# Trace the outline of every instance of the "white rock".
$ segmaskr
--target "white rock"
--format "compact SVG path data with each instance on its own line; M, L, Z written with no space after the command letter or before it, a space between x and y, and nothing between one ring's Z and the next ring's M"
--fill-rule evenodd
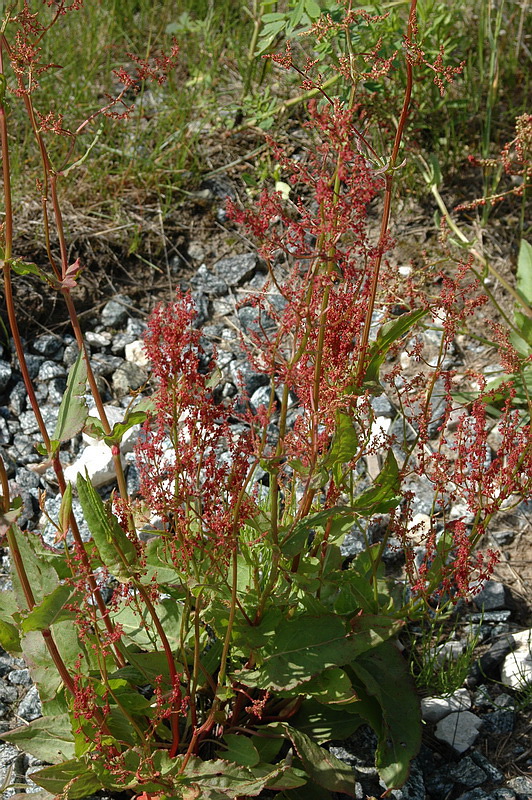
M431 531L431 520L428 514L422 513L417 513L408 524L408 528L409 542L417 546L421 545L424 542L426 542L428 536Z
M482 724L482 720L470 711L465 710L451 713L442 719L436 727L435 732L436 738L452 747L458 753L463 753L473 745L477 738Z
M78 474L85 476L86 472L90 481L94 487L98 487L103 486L112 481L116 478L111 450L105 443L100 442L87 446L77 460L71 465L65 468L64 473L65 479L69 482L75 483Z
M426 722L435 723L447 716L451 713L463 710L468 710L471 706L471 699L466 689L460 689L451 696L447 697L431 697L422 699L421 703L422 717Z
M532 629L528 629L512 635L516 645L516 649L507 656L503 663L501 671L501 677L503 684L515 690L522 691L532 683Z
M375 448L386 445L387 441L387 434L392 423L392 419L382 416L377 416L373 422L371 428L370 437L367 445L368 449Z
M150 362L146 352L145 346L143 340L135 340L125 346L125 359L141 367L146 367Z

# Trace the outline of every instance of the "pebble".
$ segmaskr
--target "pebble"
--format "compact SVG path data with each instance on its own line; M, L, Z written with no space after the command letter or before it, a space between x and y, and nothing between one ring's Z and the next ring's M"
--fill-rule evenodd
M501 680L507 686L517 691L525 690L532 682L532 629L528 629L511 635L515 644L515 648L505 659L501 671Z
M117 328L125 323L130 313L127 307L133 305L131 298L123 294L117 294L114 298L106 303L100 313L100 320L103 326L107 328Z
M482 724L482 720L470 711L464 710L465 711L453 712L442 719L437 725L435 731L435 736L441 741L447 744L458 753L462 753L466 751L473 745L477 738Z

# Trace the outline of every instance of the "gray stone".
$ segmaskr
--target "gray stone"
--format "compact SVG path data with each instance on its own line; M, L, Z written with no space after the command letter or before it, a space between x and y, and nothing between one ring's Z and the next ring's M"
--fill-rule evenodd
M39 432L39 426L33 411L31 410L22 413L19 420L23 434L27 435L37 433ZM43 421L49 431L53 431L57 420L59 409L46 406L39 409Z
M456 800L491 800L491 796L483 790L479 788L475 788L462 794Z
M126 328L126 334L134 337L132 339L137 339L141 338L143 334L146 330L147 326L146 322L137 318L129 317L127 321Z
M81 538L85 541L89 541L91 535L88 527L85 521L82 509L78 499L74 497L72 500L72 510L80 531ZM63 549L63 544L55 542L56 536L56 529L44 516L41 521L42 529L42 537L45 544L55 549ZM59 517L59 511L61 503L61 495L47 497L45 503L45 507L47 514L52 520L57 521ZM72 536L70 532L67 537L67 544L72 544Z
M212 297L221 297L227 295L229 291L229 287L227 281L219 276L214 274L208 270L205 264L201 264L196 273L191 280L191 285L195 288L199 288L208 294Z
M16 688L12 686L7 685L3 679L0 679L0 701L8 704L16 702L18 695Z
M513 731L515 723L515 712L511 710L500 710L485 714L483 720L486 732L492 735L499 735L508 734Z
M270 379L267 375L255 372L249 363L244 361L240 361L232 360L229 365L229 370L232 381L238 389L243 387L247 395L251 397L260 387L269 387Z
M114 298L106 303L101 312L100 318L102 325L108 328L118 328L125 324L129 315L128 306L133 305L131 299L127 295L117 294Z
M507 787L501 787L496 789L492 790L490 800L516 800L516 793L511 788Z
M256 253L248 253L220 259L214 266L214 270L217 276L227 283L231 288L235 288L250 280L253 276L256 270L258 263L258 257Z
M17 747L8 743L0 744L0 785L14 783L16 780L15 767L16 763L20 756L20 752ZM9 787L3 791L2 798L8 798L20 791L14 787Z
M471 622L477 622L497 624L506 622L510 619L512 612L508 608L503 610L491 611L486 611L477 613L473 613L467 616Z
M144 385L148 379L148 374L146 370L130 362L122 362L122 365L114 373L112 377L112 387L118 396L122 396L138 389Z
M10 453L2 447L0 447L0 455L4 463L6 470L8 478L12 478L15 474L16 469L17 465L14 459Z
M136 340L136 337L130 333L125 332L116 334L113 338L111 346L111 352L115 355L123 355L126 345Z
M491 763L481 752L475 750L471 752L471 758L474 763L482 769L491 783L502 783L505 778L504 774Z
M473 788L478 787L485 783L488 777L486 772L469 756L462 759L456 764L452 764L447 767L448 773L454 782L458 783L468 788Z
M504 529L496 532L492 532L491 535L498 547L503 547L508 545L512 543L516 536L519 530L508 529Z
M524 776L519 776L509 780L507 783L508 787L516 792L519 800L530 800L532 797L532 778Z
M21 381L14 386L9 395L8 408L17 419L26 408L27 392L24 383Z
M48 402L52 405L59 406L63 398L66 388L66 378L53 378L48 384Z
M11 455L18 465L23 465L40 462L42 458L36 451L34 445L36 438L35 436L30 437L24 434L15 434L11 448Z
M31 682L31 678L29 669L26 668L14 670L9 673L8 680L11 684L16 685L28 686Z
M107 331L98 332L88 331L84 335L85 341L94 349L106 349L111 345L113 338L112 334Z
M250 402L253 409L256 410L262 405L268 407L269 401L270 403L271 391L270 386L264 386L258 388L253 394L250 399Z
M44 356L31 354L26 354L26 364L30 378L34 380L37 378L39 371L41 365L45 359Z
M449 697L431 697L421 699L421 705L422 717L425 722L436 723L452 712L471 709L471 699L469 694L466 689L460 689Z
M244 306L239 308L237 313L239 322L245 334L254 334L259 335L263 340L265 335L269 337L275 330L276 326L274 321L268 313L253 306Z
M477 738L482 724L482 720L474 714L467 710L465 711L453 712L441 720L436 727L435 732L436 738L444 742L454 749L458 753L463 753L473 745Z
M50 334L44 334L33 340L32 347L34 352L48 359L60 361L63 355L64 349L63 341L60 337Z
M491 611L505 609L506 605L506 590L504 584L493 580L485 581L481 591L473 597L475 604L480 610Z
M28 692L19 704L17 712L18 716L29 722L40 717L42 714L41 702L36 685L32 685Z
M11 433L8 425L6 421L3 416L0 416L0 445L8 445L11 441Z
M376 416L381 416L389 418L395 417L396 413L394 408L385 393L371 399L371 406Z
M12 377L12 368L10 364L4 360L0 360L0 393L2 393L6 390L9 383Z
M38 376L38 380L44 382L52 380L53 378L66 377L66 371L63 365L51 360L44 360L40 366Z
M425 775L424 778L425 787L431 798L435 800L446 800L446 798L450 797L454 787L454 783L449 778L445 769L440 769Z
M124 365L124 359L118 356L105 353L96 353L90 358L91 365L96 375L100 375L105 377L109 377Z
M491 676L498 668L505 658L514 649L514 643L511 636L505 635L494 642L487 652L482 655L472 666L468 679L469 685L473 685L485 677Z
M65 367L69 368L75 363L77 358L79 354L79 349L76 341L73 341L66 346L63 355L63 363ZM87 350L89 357L91 352L89 347L87 347Z

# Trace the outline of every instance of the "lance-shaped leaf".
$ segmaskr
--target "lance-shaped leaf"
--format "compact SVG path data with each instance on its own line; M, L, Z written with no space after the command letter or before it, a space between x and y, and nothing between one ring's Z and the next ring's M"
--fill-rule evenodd
M336 485L340 487L343 476L343 465L348 464L356 454L358 450L358 438L351 415L343 411L337 411L336 418L335 430L331 446L323 462L323 466L332 471L333 477Z
M303 732L286 724L278 726L284 730L285 734L291 741L298 755L302 762L306 772L312 780L320 786L331 791L344 793L351 797L355 797L355 774L351 766L341 761L329 752L317 744Z
M382 365L388 352L394 343L401 338L418 322L428 313L425 309L420 309L401 315L397 320L393 320L384 324L379 331L375 341L371 346L369 353L369 362L366 370L362 387L363 390L382 392L382 387L379 381L379 373Z
M311 533L318 527L325 527L332 518L335 531L331 531L330 542L344 531L349 529L353 521L353 512L351 508L346 506L335 506L309 515L297 523L281 542L281 547L283 554L288 557L292 557L298 554L304 547Z
M84 426L88 411L85 394L87 379L87 371L85 361L81 351L69 372L66 389L61 402L57 421L52 439L57 443L68 441L80 432Z
M42 717L2 735L1 738L16 745L25 752L44 762L52 764L57 764L74 757L74 738L71 727L69 714L65 713L57 716L48 716Z
M364 654L352 664L352 669L361 684L357 688L361 699L359 704L354 704L354 709L370 723L378 735L378 744L376 756L376 766L388 789L401 787L408 777L410 762L418 752L421 742L421 721L420 704L412 678L409 673L405 661L392 642L385 642L369 654ZM378 703L380 720L375 718L375 707L371 701Z
M37 605L31 611L22 621L21 625L22 629L25 633L36 630L41 631L51 627L53 623L72 618L75 613L64 608L65 604L73 598L76 593L72 588L65 584L58 586Z
M153 399L149 398L144 398L131 409L127 411L123 421L115 423L110 434L106 434L102 421L97 417L91 415L87 417L83 432L92 437L103 441L110 447L115 444L120 445L126 432L136 425L142 424L155 407Z
M69 800L78 800L92 794L102 788L100 781L92 770L80 759L71 759L59 764L46 767L32 774L32 780L54 796L61 795Z
M17 549L20 555L20 559L23 564L27 580L32 592L35 603L40 603L43 598L54 590L58 584L58 577L56 571L36 549L36 545L40 541L37 536L21 530L15 523L11 528L11 535L14 540L13 544ZM25 612L31 610L27 598L15 567L15 563L12 559L11 574L16 600L20 611Z
M77 486L78 494L87 523L102 562L119 581L126 582L131 578L137 564L137 552L133 543L129 539L116 518L105 506L99 494L89 481L79 474L77 478Z
M383 468L375 480L373 486L361 494L355 501L352 507L358 514L367 515L371 515L377 513L387 513L397 506L401 501L399 474L398 466L392 450L390 448Z
M260 654L261 662L255 669L244 669L234 673L235 679L249 686L288 692L297 689L298 693L305 693L305 684L328 668L349 664L362 653L377 646L391 636L402 625L384 616L360 615L351 621L349 633L343 619L331 614L318 615L302 614L292 619L283 620L269 639L261 648Z

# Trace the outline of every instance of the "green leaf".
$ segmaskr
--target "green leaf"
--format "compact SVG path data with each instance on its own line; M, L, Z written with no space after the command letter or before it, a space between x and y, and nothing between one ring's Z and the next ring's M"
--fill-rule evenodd
M379 331L375 341L371 346L369 353L370 357L364 378L362 389L367 389L382 392L382 387L379 380L380 367L381 367L389 350L395 342L402 338L409 330L427 314L426 309L419 309L402 315L396 320L390 321L384 324Z
M300 694L305 692L304 684L328 668L347 664L367 650L375 647L393 634L402 624L386 618L362 614L350 622L350 633L346 631L346 622L335 615L321 615L301 614L294 618L282 621L271 638L265 643L260 652L261 662L255 669L242 669L234 674L235 679L247 685L278 691L297 690Z
M192 786L202 793L193 796L200 798L208 797L214 800L229 798L233 800L243 797L253 797L258 795L269 786L274 785L279 790L305 784L305 779L284 763L273 766L260 764L252 768L242 766L226 760L204 761L193 756L188 762L186 770L180 777L179 786Z
M373 486L361 494L354 502L352 506L353 510L360 514L367 516L378 513L387 513L398 506L402 498L400 491L399 469L394 454L390 448L383 468L375 480Z
M113 426L111 433L107 435L102 422L99 418L91 415L87 416L84 428L84 432L91 437L104 441L110 447L113 445L120 445L126 432L136 425L142 424L146 419L148 415L148 409L152 407L147 404L143 404L147 410L139 409L140 402L134 409L127 413L123 422L116 422Z
M25 262L20 259L15 259L10 262L11 269L19 276L32 275L37 276L47 283L51 283L49 276L34 263Z
M305 733L318 744L333 740L344 740L354 733L366 720L354 712L355 705L336 707L322 704L313 698L304 701L296 715L291 720L293 726Z
M398 650L392 642L385 642L368 654L364 654L352 664L352 670L359 679L366 693L378 702L382 715L381 729L376 731L379 739L376 756L376 766L380 776L388 789L401 787L408 777L410 763L417 753L421 744L421 723L420 702L406 664Z
M130 605L124 606L113 615L113 622L120 624L123 630L124 636L128 637L138 648L152 648L154 638L162 650L162 646L153 624L152 619L147 609L141 604L140 609ZM166 598L154 604L155 609L168 640L173 649L178 650L181 645L181 625L182 607L171 598Z
M59 585L37 605L36 605L22 621L21 626L22 630L26 633L30 631L41 631L47 628L50 628L53 623L65 619L71 619L74 614L71 611L64 609L65 604L71 600L77 592L67 585Z
M101 783L92 771L86 767L82 760L72 759L59 764L47 767L31 774L32 780L54 796L61 795L68 800L78 800L87 796L102 788ZM64 795L63 792L68 784L68 789Z
M23 654L33 680L38 687L43 704L55 697L56 693L62 684L59 674L42 636L39 631L28 631L21 640ZM80 642L71 620L54 623L52 630L53 637L60 654L65 664L74 664L81 651L89 654Z
M77 486L78 494L85 518L102 562L119 581L125 582L129 580L137 565L137 552L133 543L129 539L116 518L111 512L107 510L99 494L89 481L79 474L77 478Z
M325 670L320 674L313 678L302 687L306 696L312 697L322 703L343 705L354 702L357 698L350 680L344 669L336 667ZM278 693L282 696L283 692Z
M521 335L517 335L515 331L510 331L510 341L518 352L527 358L532 348L532 318L529 316L516 309L514 312L514 318Z
M22 648L18 629L14 624L4 619L0 619L0 646L7 652L15 656L19 656L22 652Z
M71 440L75 436L83 429L88 413L88 409L85 397L87 378L87 370L85 360L81 351L70 369L67 381L67 385L61 402L57 421L52 439L59 443Z
M335 430L331 446L322 465L328 469L332 469L333 477L336 485L340 487L343 477L343 465L348 464L356 454L358 450L358 438L351 415L339 410L336 415L336 419Z
M324 528L332 517L343 520L352 520L353 514L351 508L344 506L335 506L309 515L296 524L291 531L281 542L281 548L284 555L290 558L295 556L301 552L305 546L310 535L316 527Z
M314 0L305 0L305 10L308 15L311 19L317 19L321 14L321 9L318 3Z
M292 742L298 755L302 762L306 772L313 781L324 788L332 791L344 793L351 797L355 797L355 774L352 768L321 747L303 732L286 724L278 726L283 729Z
M179 582L179 574L171 559L170 549L168 544L164 537L156 536L148 541L145 547L145 551L146 567L141 579L143 584L150 584L154 578L158 584L170 584Z
M35 602L39 603L58 586L58 578L54 569L41 554L36 554L36 545L40 542L36 535L21 530L17 525L13 525L11 530L15 540ZM29 611L28 603L17 573L12 562L11 575L17 604L20 611Z
M532 306L532 246L525 239L521 239L516 275L517 279L517 290L519 294L528 306Z
M74 739L71 728L70 718L68 714L62 714L58 716L50 716L42 717L6 733L0 734L2 739L16 745L23 751L42 761L52 764L57 764L74 757Z
M260 756L251 740L245 736L233 734L226 734L223 740L227 748L219 751L219 756L229 761L245 766L254 767L260 762Z

